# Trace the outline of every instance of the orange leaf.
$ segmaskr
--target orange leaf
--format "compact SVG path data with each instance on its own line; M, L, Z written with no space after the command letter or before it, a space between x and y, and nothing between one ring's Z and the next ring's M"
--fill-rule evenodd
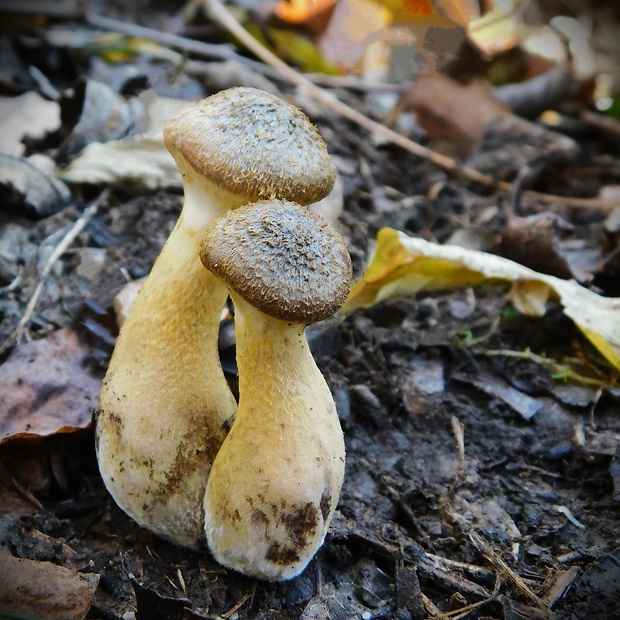
M394 23L406 25L431 25L441 27L452 27L457 26L467 27L469 21L480 16L478 3L472 0L374 0L392 12Z
M332 8L338 0L280 0L274 10L274 14L282 20L291 23L301 24Z

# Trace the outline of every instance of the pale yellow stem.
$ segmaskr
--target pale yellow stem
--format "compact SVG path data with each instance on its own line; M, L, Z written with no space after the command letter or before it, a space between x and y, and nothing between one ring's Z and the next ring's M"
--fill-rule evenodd
M185 546L198 547L204 542L202 503L211 464L226 435L226 422L235 414L236 404L221 369L217 345L221 310L227 298L227 288L200 264L198 243L207 225L228 208L239 205L244 199L223 194L190 170L182 168L185 186L185 205L178 221L140 292L120 332L101 393L96 431L98 460L105 484L119 506L140 524L163 537Z
M240 398L235 424L217 456L210 475L205 502L205 520L208 544L216 559L224 565L249 575L270 580L289 579L301 572L321 545L337 503L344 474L344 445L342 433L331 393L308 348L303 325L287 323L264 315L234 295Z

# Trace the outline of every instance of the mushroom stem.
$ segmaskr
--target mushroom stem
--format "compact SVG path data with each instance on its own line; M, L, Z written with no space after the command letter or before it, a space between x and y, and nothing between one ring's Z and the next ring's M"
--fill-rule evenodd
M97 454L101 473L107 488L119 506L140 524L163 537L185 546L197 548L204 542L202 503L211 463L226 435L225 423L235 414L236 404L221 369L217 344L221 311L228 294L225 284L201 266L198 251L200 236L217 215L241 204L245 199L220 190L187 166L180 165L184 180L185 202L181 215L142 288L119 334L100 397L96 431Z
M337 503L344 474L345 449L342 432L331 393L309 350L303 324L287 322L268 316L231 291L235 312L235 317L240 399L234 426L215 459L207 486L205 501L205 527L210 550L220 563L248 575L269 580L291 579L302 571L322 544Z

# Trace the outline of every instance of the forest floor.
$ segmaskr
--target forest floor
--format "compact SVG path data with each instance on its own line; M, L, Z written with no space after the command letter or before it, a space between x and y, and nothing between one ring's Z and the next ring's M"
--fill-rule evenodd
M146 275L183 207L179 189L148 189L123 182L72 184L66 206L51 213L33 212L18 204L0 213L0 343L10 338L38 283L47 257L94 200L98 206L44 279L44 288L23 338L4 349L0 368L5 412L18 410L26 425L6 435L0 448L0 536L8 579L20 572L6 558L34 561L47 582L86 609L64 617L113 618L239 618L276 619L423 618L620 618L620 428L618 375L608 368L557 304L550 304L543 318L524 317L506 302L507 284L419 294L382 303L309 333L312 351L334 395L347 446L346 475L337 511L323 547L301 576L284 583L264 583L219 567L208 553L182 550L139 527L115 505L98 474L90 416L117 335L111 301L126 280ZM363 274L378 231L387 226L439 243L474 237L476 247L527 262L531 268L559 273L549 254L563 257L562 269L605 296L619 296L618 226L612 227L610 209L551 206L466 182L391 144L372 140L365 131L320 106L308 110L334 157L342 184L342 208L334 222L349 246L357 279ZM25 63L58 77L56 88L64 89L78 76L116 86L131 64L134 81L145 75L161 96L195 99L215 92L228 77L220 75L218 84L188 75L169 85L166 62L148 60L111 66L96 58L77 61L74 52L33 36L4 37ZM575 142L578 151L564 160L534 156L538 173L529 188L552 194L595 196L604 185L620 185L618 136L576 124L557 128ZM527 152L530 142L508 130L480 144L476 161L499 159L508 146ZM51 418L61 408L80 409L79 419L53 432L29 433L28 416ZM235 389L234 337L226 321L221 342L222 365ZM537 221L549 222L543 242L509 237L517 223L535 237ZM372 113L363 92L335 89L354 108ZM272 80L273 89L303 106L302 96L283 81ZM560 361L577 379L548 366L547 360ZM55 148L39 141L30 152ZM515 257L514 243L530 249Z

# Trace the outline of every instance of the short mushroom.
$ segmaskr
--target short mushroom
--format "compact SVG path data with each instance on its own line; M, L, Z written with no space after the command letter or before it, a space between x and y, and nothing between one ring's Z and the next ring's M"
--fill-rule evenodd
M342 237L318 216L291 202L270 201L246 206L222 216L208 228L201 243L200 254L204 266L227 284L234 305L239 383L239 405L235 422L212 465L205 497L205 530L209 547L219 563L250 576L268 580L288 580L302 571L322 544L337 503L344 473L345 447L333 397L310 352L304 331L306 325L329 317L344 303L351 286L351 261Z
M307 203L323 198L332 188L336 171L318 132L301 111L270 94L251 88L233 88L186 107L167 123L163 137L182 174L185 200L181 215L121 328L100 396L96 430L97 455L102 478L117 504L139 524L175 543L196 548L204 543L202 505L209 468L227 432L226 426L238 407L221 370L217 344L220 314L227 297L227 287L202 267L198 255L198 244L205 227L228 210L270 196Z

